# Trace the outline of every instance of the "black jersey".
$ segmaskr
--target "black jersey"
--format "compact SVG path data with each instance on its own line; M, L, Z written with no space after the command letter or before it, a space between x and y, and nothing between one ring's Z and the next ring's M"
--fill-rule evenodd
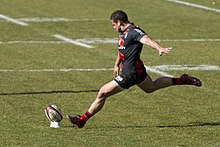
M128 75L133 74L138 74L139 70L140 69L141 69L144 67L143 63L140 58L140 56L142 49L143 45L140 41L140 40L146 33L141 29L138 26L130 25L124 31L120 33L118 40L118 48L119 50L120 58L122 61L122 74Z

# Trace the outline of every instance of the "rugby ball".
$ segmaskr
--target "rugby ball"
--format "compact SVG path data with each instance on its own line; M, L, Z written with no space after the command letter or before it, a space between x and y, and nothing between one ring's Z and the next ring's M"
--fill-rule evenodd
M60 122L63 118L62 113L59 107L53 104L51 104L45 108L45 114L48 119L52 122Z

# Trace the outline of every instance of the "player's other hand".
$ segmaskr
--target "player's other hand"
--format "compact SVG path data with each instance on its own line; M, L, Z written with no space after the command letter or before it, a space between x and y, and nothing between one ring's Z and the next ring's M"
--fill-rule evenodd
M172 49L172 47L167 47L169 48L161 48L159 51L159 56L162 56L164 52L165 53L169 53Z

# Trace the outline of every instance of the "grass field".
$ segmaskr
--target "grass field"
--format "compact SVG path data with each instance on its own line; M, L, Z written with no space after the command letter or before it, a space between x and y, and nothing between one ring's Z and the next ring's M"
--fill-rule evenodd
M220 72L220 16L219 12L184 5L164 0L128 0L124 1L112 0L61 0L22 0L16 1L0 0L0 15L7 17L0 17L0 102L0 111L1 115L0 128L0 146L105 146L220 146L220 90L219 86ZM61 128L53 129L49 127L50 123L44 115L44 109L48 104L55 103L62 109L63 114L83 114L94 100L100 87L113 79L113 67L117 52L117 45L113 43L95 42L96 43L82 42L95 48L88 48L58 39L53 35L58 34L71 39L111 38L116 39L118 35L112 27L109 18L112 12L118 9L123 9L128 13L130 20L134 22L147 32L153 38L160 41L163 46L173 46L173 51L166 55L159 57L156 51L144 45L142 58L146 66L152 67L163 65L170 67L169 65L177 65L188 68L176 70L169 69L167 70L159 69L159 71L175 76L185 73L198 77L203 81L203 86L199 88L191 86L179 86L163 89L147 95L135 86L108 99L104 108L88 122L83 129L73 128L65 118L61 123ZM183 0L188 2L220 10L220 0ZM154 72L148 71L154 80L161 75L158 71ZM194 70L190 67L196 67L206 64L206 68ZM213 65L214 69L208 70ZM19 24L21 22L27 25Z

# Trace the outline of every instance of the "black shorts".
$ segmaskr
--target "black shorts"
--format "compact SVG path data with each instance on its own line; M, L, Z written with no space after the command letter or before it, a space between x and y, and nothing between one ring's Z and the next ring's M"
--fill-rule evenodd
M128 88L134 85L142 83L146 78L148 76L146 72L146 71L145 67L141 72L142 73L137 74L139 73L123 74L123 73L115 78L114 80L118 83L119 86L125 89L130 89Z

